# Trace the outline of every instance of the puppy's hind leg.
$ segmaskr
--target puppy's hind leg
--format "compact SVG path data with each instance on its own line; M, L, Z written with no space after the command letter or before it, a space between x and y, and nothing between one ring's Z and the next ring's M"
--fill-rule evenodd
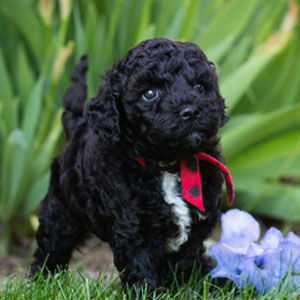
M39 216L39 227L36 236L38 247L34 255L35 258L30 267L30 271L31 275L36 274L42 266L46 266L42 274L46 275L49 270L52 274L59 269L66 267L71 257L72 251L75 247L84 241L87 236L87 229L81 225L79 217L73 215L74 212L67 208L61 196L57 196L60 194L53 182L53 172L52 175L49 191L42 203ZM51 169L54 171L56 162L54 162Z
M30 271L32 275L39 271L39 270L43 265L45 266L44 275L49 271L52 273L60 269L64 269L67 265L71 257L72 251L77 245L84 241L87 235L85 230L79 226L79 225L54 195L47 195L40 212L39 220L40 224L36 236L38 247L34 255L35 258L30 267Z

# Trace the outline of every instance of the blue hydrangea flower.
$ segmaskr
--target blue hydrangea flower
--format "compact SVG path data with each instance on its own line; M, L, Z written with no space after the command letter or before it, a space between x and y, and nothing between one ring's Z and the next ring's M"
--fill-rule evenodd
M256 243L260 235L260 230L258 222L248 213L237 209L233 209L222 215L221 220L222 233L220 241L209 248L209 255L213 257L217 262L217 266L211 273L211 277L225 277L234 281L238 287L242 287L246 284L255 286L255 289L260 293L264 293L275 287L280 283L284 286L288 285L294 291L300 291L300 276L296 276L296 273L300 273L300 238L290 231L285 239L282 234L278 229L271 227L265 234L260 243Z

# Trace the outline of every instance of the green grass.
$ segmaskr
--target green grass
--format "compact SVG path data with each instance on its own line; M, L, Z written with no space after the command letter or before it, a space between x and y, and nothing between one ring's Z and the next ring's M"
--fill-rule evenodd
M39 274L34 280L30 280L21 273L17 273L5 278L0 279L0 300L27 299L35 300L50 299L57 300L68 299L132 299L132 289L122 290L119 279L113 274L106 277L105 273L99 275L97 279L91 279L85 273L74 270L60 272L53 276L49 276L44 280ZM260 299L258 300L269 299L283 300L292 299L299 299L299 296L293 295L288 288L282 288L278 286L265 295L258 295L255 291L253 287L247 286L240 290L238 289L228 281L221 287L214 284L209 277L200 278L195 274L187 284L181 284L175 281L169 289L164 289L164 292L158 296L154 292L154 295L145 291L139 293L138 299L149 299L147 297L159 299L203 299L207 300L212 299Z

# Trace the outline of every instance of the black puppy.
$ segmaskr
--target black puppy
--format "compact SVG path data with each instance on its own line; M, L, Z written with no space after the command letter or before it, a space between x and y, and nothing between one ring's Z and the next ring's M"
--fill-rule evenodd
M67 144L62 154L54 160L51 170L51 180L49 190L41 206L37 236L38 247L31 269L34 274L46 262L46 268L51 272L68 264L73 249L85 240L91 232L110 245L114 255L114 262L121 275L122 284L142 286L147 282L148 289L152 290L173 279L170 268L177 268L178 274L188 280L194 265L205 274L211 269L210 260L203 255L205 251L203 243L219 220L223 178L222 173L218 167L196 156L201 153L220 161L221 157L217 136L218 129L226 123L224 99L220 95L214 66L196 44L170 41L166 39L153 39L142 42L132 49L105 74L105 79L96 96L85 107L87 59L85 56L72 73L72 84L64 98L63 124L67 137ZM190 199L183 196L185 185L192 184Z

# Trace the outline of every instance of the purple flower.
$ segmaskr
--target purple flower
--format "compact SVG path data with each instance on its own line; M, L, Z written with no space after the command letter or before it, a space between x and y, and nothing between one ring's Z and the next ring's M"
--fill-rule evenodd
M281 231L273 227L271 227L265 234L260 243L263 248L266 249L274 249L278 248L278 247L283 240L284 239L282 234Z
M260 233L260 229L258 223L252 215L244 211L241 211L237 209L231 209L226 213L222 215L221 220L222 231L222 235L221 240L235 237L239 237L239 238L243 237L253 242L259 239Z
M211 271L211 275L213 278L218 277L225 277L230 279L234 281L238 287L243 287L248 280L249 273L254 274L256 267L254 261L245 255L235 252L225 244L222 242L212 245L209 249L209 255L213 257L218 263L217 267Z
M287 235L286 239L291 242L295 243L296 245L300 246L300 238L292 232L289 232Z
M260 230L259 225L255 219L248 213L237 209L233 209L222 215L221 220L222 231L221 242L227 245L233 252L241 254L246 254L248 251L250 245L259 238L260 234Z
M294 291L300 291L300 277L295 274L300 272L300 238L290 231L285 239L280 231L273 227L266 232L260 243L255 242L259 239L260 231L258 222L248 213L237 209L233 209L222 215L221 221L222 233L220 241L209 248L209 255L213 257L217 262L217 267L211 271L211 277L225 277L234 281L238 287L243 287L246 283L254 286L258 293L265 293L275 287L280 283L284 286L288 286Z

